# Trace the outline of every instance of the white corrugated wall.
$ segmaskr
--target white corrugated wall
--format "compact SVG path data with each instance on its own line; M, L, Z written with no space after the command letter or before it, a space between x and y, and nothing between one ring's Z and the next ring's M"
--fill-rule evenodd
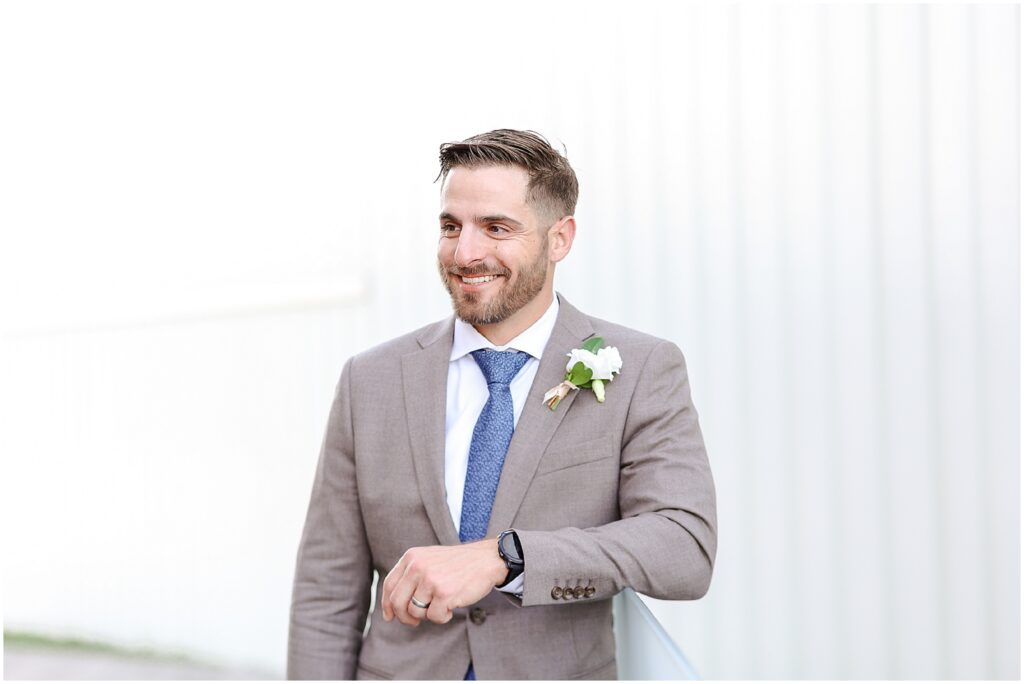
M1016 5L708 7L662 3L526 5L501 12L465 2L428 6L382 3L354 14L348 5L185 3L7 6L0 44L2 89L16 105L3 111L4 251L2 395L4 626L149 645L282 672L292 563L333 385L345 357L449 312L434 270L437 144L495 127L534 128L565 145L582 181L577 244L558 272L557 288L584 311L671 338L684 350L718 489L721 543L712 591L698 603L649 602L705 678L1016 678L1020 677L1019 253L1019 9Z

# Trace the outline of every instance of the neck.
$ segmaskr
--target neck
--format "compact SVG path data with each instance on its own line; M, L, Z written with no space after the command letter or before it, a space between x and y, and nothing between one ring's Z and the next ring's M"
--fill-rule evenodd
M503 346L526 330L541 318L553 301L553 288L545 288L532 300L528 304L508 318L498 323L486 325L475 325L475 329L494 345Z

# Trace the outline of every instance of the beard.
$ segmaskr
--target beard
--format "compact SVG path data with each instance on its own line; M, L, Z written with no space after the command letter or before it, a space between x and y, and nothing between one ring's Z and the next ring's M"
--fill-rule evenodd
M438 261L438 269L443 285L450 295L454 312L459 319L471 325L490 325L502 322L531 302L542 290L546 280L549 264L547 257L548 240L546 236L536 259L522 269L514 280L510 280L511 272L506 269L491 267L485 264L473 269L460 269L453 266L450 270ZM506 281L485 301L485 293L465 292L452 288L451 275L471 277L487 274L497 274Z

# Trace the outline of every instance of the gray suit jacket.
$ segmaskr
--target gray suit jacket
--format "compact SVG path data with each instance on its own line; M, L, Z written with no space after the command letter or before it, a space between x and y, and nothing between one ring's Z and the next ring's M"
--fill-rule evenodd
M364 638L373 570L383 578L409 547L460 543L446 503L444 484L445 392L454 318L438 322L355 356L345 364L332 407L298 554L289 634L288 677L295 679L337 678L462 679L471 660L478 678L533 679L616 678L610 598L625 587L663 599L698 599L708 590L716 548L715 490L680 350L672 343L582 314L560 296L559 314L508 450L492 511L488 537L513 527L522 542L526 568L522 601L496 590L475 605L458 611L447 625L424 622L416 628L382 620L379 597ZM568 352L596 333L621 351L623 369L606 388L606 402L599 404L590 390L573 392L552 411L541 402L544 392L563 380Z

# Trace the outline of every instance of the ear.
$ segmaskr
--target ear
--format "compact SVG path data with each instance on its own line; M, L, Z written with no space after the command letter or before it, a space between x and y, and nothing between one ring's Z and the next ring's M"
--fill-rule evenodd
M552 227L548 229L548 237L549 241L548 248L549 259L553 262L559 262L567 256L571 248L575 236L576 228L575 220L573 216L565 216L555 223Z

